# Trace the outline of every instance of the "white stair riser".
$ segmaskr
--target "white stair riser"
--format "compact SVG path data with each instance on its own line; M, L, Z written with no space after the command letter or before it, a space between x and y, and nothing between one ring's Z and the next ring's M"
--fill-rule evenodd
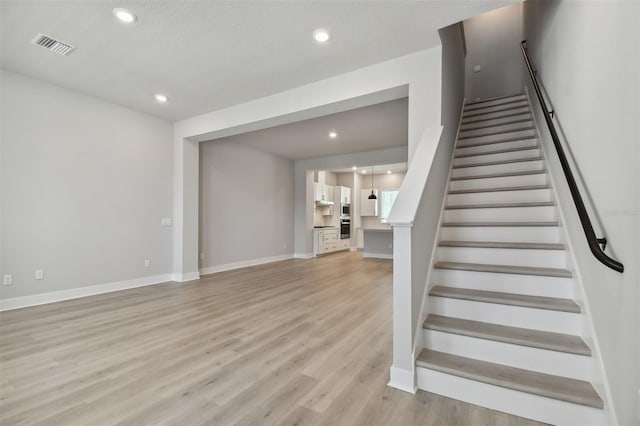
M483 121L476 123L463 124L461 127L461 131L472 130L477 128L493 126L500 125L516 121L522 121L531 120L533 116L529 113L522 114L489 120Z
M567 278L498 273L455 270L433 268L430 282L434 285L442 285L451 287L531 295L572 299L574 282L572 278Z
M491 106L500 105L517 101L527 100L525 95L516 95L512 96L493 100L487 100L476 102L472 101L465 104L465 111L470 110Z
M459 377L417 366L417 385L419 389L435 393L469 403L551 424L590 426L595 425L611 424L606 411L594 408L530 394Z
M428 296L428 313L450 317L522 328L574 335L581 335L581 314L522 307L449 298Z
M471 146L482 143L497 142L508 141L514 139L523 139L536 137L536 132L533 128L532 130L524 130L492 135L474 137L470 138L460 139L459 138L457 147L461 148Z
M495 248L453 247L439 246L434 257L439 261L471 263L495 264L519 266L562 268L566 268L566 252L562 250L511 249Z
M459 222L498 221L552 221L556 220L556 215L555 206L544 206L540 207L521 207L499 208L480 208L458 209L445 210L444 219L447 222Z
M527 138L519 140L506 142L501 142L483 145L474 146L468 147L457 147L455 156L461 155L474 154L493 151L503 149L507 149L527 147L537 147L538 143L536 138Z
M542 160L533 161L518 162L494 165L474 166L475 167L454 168L452 171L452 177L465 177L480 176L489 174L508 173L543 170L544 165Z
M530 110L528 106L522 106L513 109L491 113L486 114L477 116L463 116L462 123L463 124L482 122L492 119L501 118L507 116L513 116L519 114L530 113Z
M464 117L466 118L478 115L487 113L503 111L508 110L512 110L524 107L528 107L527 101L519 101L521 102L510 103L506 105L482 106L473 110L464 110Z
M528 242L551 243L560 243L560 235L559 227L443 227L440 232L440 239L447 241L487 241L510 242Z
M554 200L551 189L536 189L534 190L516 190L508 191L486 192L455 194L449 194L447 197L447 205L451 206L456 205L495 203L522 202L545 202Z
M548 177L546 173L539 173L541 174L522 175L501 177L473 179L457 180L451 181L449 185L449 190L485 189L490 188L501 188L519 186L544 185L548 184Z
M496 125L494 126L475 129L465 130L460 130L459 137L481 136L500 132L513 131L517 131L530 128L534 125L532 121L525 121L521 122Z
M590 357L579 355L500 342L445 332L423 329L423 339L426 348L480 360L559 376L588 381L592 380L591 373L591 365L592 361Z
M541 157L541 152L539 148L538 148L494 154L479 155L470 157L455 158L454 162L454 166L482 163L487 162L512 160Z

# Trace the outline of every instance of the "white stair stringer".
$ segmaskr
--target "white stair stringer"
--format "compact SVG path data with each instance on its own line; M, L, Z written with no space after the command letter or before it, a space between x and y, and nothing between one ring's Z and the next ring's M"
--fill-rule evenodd
M424 322L421 338L423 349L417 351L416 372L418 388L493 409L552 424L583 425L607 424L611 422L611 411L604 403L601 372L595 366L589 333L585 328L586 313L575 301L578 282L574 272L553 190L526 95L515 95L466 104L463 111L428 286L424 307Z

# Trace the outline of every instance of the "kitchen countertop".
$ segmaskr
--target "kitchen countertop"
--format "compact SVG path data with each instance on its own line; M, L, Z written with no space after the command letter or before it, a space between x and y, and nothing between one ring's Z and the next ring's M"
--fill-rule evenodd
M393 229L389 227L390 228L357 228L367 232L392 232L393 230Z

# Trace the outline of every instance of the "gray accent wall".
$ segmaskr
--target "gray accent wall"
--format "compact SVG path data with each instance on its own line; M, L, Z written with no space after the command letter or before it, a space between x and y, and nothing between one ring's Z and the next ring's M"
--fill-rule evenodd
M1 104L1 137L2 233L1 274L13 274L13 286L0 286L1 298L5 299L167 274L172 272L172 227L161 226L162 217L172 218L172 159L173 153L172 126L169 122L66 89L3 70L0 75L2 91ZM35 269L44 269L44 280L35 280ZM149 268L144 266L144 259L150 259Z
M200 262L200 269L213 268L224 265L293 254L293 161L234 142L220 142L212 141L200 143L200 253L205 256Z

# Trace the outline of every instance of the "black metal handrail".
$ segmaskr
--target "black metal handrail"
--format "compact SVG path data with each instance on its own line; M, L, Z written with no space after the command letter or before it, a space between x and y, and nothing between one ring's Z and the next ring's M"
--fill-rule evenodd
M549 111L539 86L536 76L536 71L534 71L527 53L526 40L521 42L521 47L525 62L539 101L557 153L565 176L573 199L590 249L594 256L602 263L610 268L622 273L625 270L623 264L611 258L603 251L606 246L606 238L597 239L596 235L568 162L552 120L553 111ZM603 243L603 249L599 246Z

